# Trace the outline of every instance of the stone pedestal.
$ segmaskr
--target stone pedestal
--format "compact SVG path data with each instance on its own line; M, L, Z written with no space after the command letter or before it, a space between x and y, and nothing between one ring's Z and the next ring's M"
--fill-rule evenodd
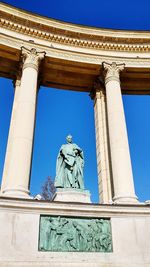
M91 195L89 191L87 190L83 190L71 188L67 188L69 189L57 189L57 190L54 196L53 201L69 202L84 203L91 203L90 195Z
M108 205L90 204L53 202L47 201L40 201L10 198L4 198L0 198L0 235L1 239L0 246L0 267L83 267L149 267L150 265L150 211L150 207L146 205ZM113 252L69 252L39 251L39 230L40 220L42 216L66 218L78 219L106 219L110 218L111 226ZM67 231L70 232L70 227Z

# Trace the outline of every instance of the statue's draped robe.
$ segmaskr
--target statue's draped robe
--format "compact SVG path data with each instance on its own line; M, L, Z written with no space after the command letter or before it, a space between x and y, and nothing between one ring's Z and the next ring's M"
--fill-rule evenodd
M75 144L70 143L68 144L62 145L60 150L58 154L56 166L56 171L55 186L58 188L73 188L84 189L83 178L83 168L84 164L83 151Z

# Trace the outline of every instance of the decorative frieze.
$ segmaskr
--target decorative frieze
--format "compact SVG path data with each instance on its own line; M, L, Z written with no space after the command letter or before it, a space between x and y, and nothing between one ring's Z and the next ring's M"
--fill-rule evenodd
M93 218L85 218L52 216L46 216L42 215L40 219L40 226L39 249L41 251L49 251L72 252L112 252L112 244L111 225L109 219L97 218L99 219Z
M75 31L74 33L70 30L68 29L69 27L64 31L58 28L55 28L55 33L53 32L55 27L49 27L45 25L44 24L42 28L46 28L46 30L42 30L39 25L39 24L35 27L25 25L17 22L13 22L13 20L9 20L1 17L0 22L0 26L4 28L18 32L27 35L40 38L41 39L45 40L45 39L54 43L56 43L73 46L76 47L80 47L92 49L105 50L115 51L138 52L149 52L150 50L150 43L149 45L150 40L148 39L145 40L143 37L143 41L141 44L141 38L138 39L134 41L135 40L131 38L127 38L129 39L129 43L127 43L127 39L123 38L116 38L113 36L108 36L92 35L92 39L90 34L84 34L80 33L80 39L78 36ZM18 21L21 20L21 18L18 18ZM32 25L32 21L30 21L31 26Z

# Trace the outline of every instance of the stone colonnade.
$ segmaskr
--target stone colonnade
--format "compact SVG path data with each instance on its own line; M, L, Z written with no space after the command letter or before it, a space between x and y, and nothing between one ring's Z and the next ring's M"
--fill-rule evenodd
M11 121L6 154L5 161L2 183L1 191L3 195L19 197L29 197L29 182L31 163L33 141L35 118L36 105L37 93L37 86L39 66L40 62L44 58L45 52L38 52L34 49L29 50L25 48L22 48L22 74L19 82L17 79L15 90L15 94Z
M124 68L124 64L118 65L115 63L103 63L105 74L105 90L100 88L96 89L94 109L95 113L96 140L97 152L98 174L99 176L101 203L111 203L113 201L117 203L137 203L137 198L135 195L130 156L126 126L123 106L121 92L119 73ZM29 183L31 163L34 131L35 113L36 107L37 89L38 75L40 63L44 57L45 53L43 52L37 52L34 48L30 50L22 47L22 75L16 80L15 94L8 140L1 190L1 196L7 196L29 198Z

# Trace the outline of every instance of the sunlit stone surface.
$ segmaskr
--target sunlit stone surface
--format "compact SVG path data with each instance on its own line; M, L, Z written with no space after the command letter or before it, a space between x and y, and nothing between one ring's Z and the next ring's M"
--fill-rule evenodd
M121 99L121 93L136 94L150 94L150 62L149 58L150 46L150 36L149 32L122 31L90 28L53 20L23 11L1 3L0 7L1 11L0 26L1 41L0 52L1 59L0 70L0 76L16 81L19 75L21 83L16 85L16 90L8 141L1 189L0 206L0 267L144 267L150 267L150 203L139 203L135 194L123 106ZM95 117L97 162L99 182L99 193L102 204L80 203L72 202L70 195L66 202L59 201L47 202L29 199L29 183L36 112L36 101L39 85L78 91L89 92L95 102ZM51 240L50 228L47 233L45 225L42 240L39 245L40 218L45 218L41 216L48 216L52 222L55 216L60 224L59 218L64 218L63 223L72 224L73 230L69 232L77 231L76 237L82 236L78 246L69 236L66 241L68 248L64 245L62 251L50 251L47 247L46 236ZM104 252L102 247L101 232L103 235L106 229L99 226L92 238L94 244L89 245L93 226L88 225L87 221L99 224L108 222L111 226L111 249L109 244L110 239L106 238L108 247ZM81 224L84 220L86 228L83 235ZM98 78L101 87L94 87ZM86 241L80 245L83 237ZM106 230L108 238L110 232ZM103 95L102 100L97 99ZM53 246L49 243L48 248ZM68 227L67 232L72 228Z

